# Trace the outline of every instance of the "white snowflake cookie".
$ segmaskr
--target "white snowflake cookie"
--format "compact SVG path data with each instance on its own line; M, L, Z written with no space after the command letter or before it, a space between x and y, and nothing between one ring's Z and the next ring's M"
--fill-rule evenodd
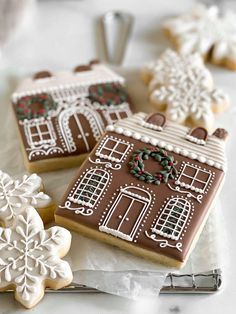
M191 71L196 68L200 68L202 72L204 72L205 81L207 81L207 85L213 86L213 80L211 75L209 71L207 70L199 53L188 54L184 53L178 53L171 49L166 49L160 56L159 58L146 64L141 71L141 76L145 84L149 86L149 91L151 91L157 87L164 85L169 85L174 79L174 81L178 80L182 81L186 79L189 74L189 72L191 76Z
M43 297L45 287L49 287L53 289L59 289L71 283L72 279L72 272L68 263L60 259L67 254L70 247L71 241L71 235L69 231L61 227L56 226L44 231L43 223L35 209L30 206L25 209L24 213L17 216L13 225L9 228L0 228L0 290L4 291L8 289L15 289L15 298L23 305L27 308L30 308L37 304Z
M236 14L231 11L221 14L218 7L214 6L208 8L203 5L197 5L192 11L175 18L172 18L166 21L163 26L164 31L167 36L174 44L179 51L185 53L191 53L198 52L206 59L211 61L216 64L223 65L233 70L236 70Z
M6 173L0 171L0 224L5 227L10 226L14 221L17 215L22 213L27 205L31 205L37 209L42 219L46 223L52 220L54 212L55 205L52 201L51 197L46 194L42 191L43 189L42 179L38 175L34 174L29 176L25 175L23 176L22 180L15 180Z
M160 58L145 64L141 71L141 76L145 84L149 85L151 90L156 86L160 85L167 84L172 77L172 76L177 77L183 77L183 75L194 67L198 67L205 68L203 63L203 59L201 57L198 53L190 54L185 54L177 53L171 49L167 49L161 54Z
M158 60L149 65L149 82L150 100L157 110L166 112L166 117L173 122L184 124L189 124L193 126L201 126L211 130L214 122L214 113L219 113L225 110L229 104L228 96L219 89L214 88L212 76L203 63L199 54L190 54L178 53L168 49L161 56ZM147 71L148 67L146 65L144 72L148 73Z

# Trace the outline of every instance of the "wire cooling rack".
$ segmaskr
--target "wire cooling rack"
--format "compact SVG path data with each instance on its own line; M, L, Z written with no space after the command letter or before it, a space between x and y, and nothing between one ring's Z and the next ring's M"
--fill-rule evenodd
M167 277L163 287L161 290L161 293L212 293L216 292L221 288L222 284L222 275L220 269L215 269L208 272L193 274L180 274L170 273ZM65 288L56 291L54 290L48 289L45 291L52 293L64 292L79 293L104 293L100 291L86 286L73 283L69 286Z

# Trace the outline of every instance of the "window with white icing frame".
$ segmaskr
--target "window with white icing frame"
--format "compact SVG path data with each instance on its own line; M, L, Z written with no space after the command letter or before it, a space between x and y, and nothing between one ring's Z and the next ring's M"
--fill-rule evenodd
M184 163L183 169L182 170L176 182L175 183L180 186L194 191L200 193L204 193L208 185L211 180L212 174L210 171L204 170L194 165L192 165Z
M49 120L34 120L36 121L31 121L25 125L25 131L27 140L30 147L36 147L47 144L47 145L51 146L55 145L56 138L53 126L51 121Z
M109 124L113 124L118 121L125 118L129 117L131 113L130 109L128 104L121 104L123 105L115 106L115 108L109 108L108 106L107 110L103 111L103 113L108 123Z
M124 188L121 188L120 191L106 215L105 219L99 229L101 231L123 239L129 241L133 241L136 234L151 203L152 199L150 192L146 191L140 187L134 186L128 186Z
M110 177L109 173L106 170L94 168L87 171L77 186L72 195L68 197L69 200L77 204L81 204L88 207L93 208L101 196L109 181Z
M121 162L123 160L127 153L130 147L130 145L129 143L124 141L124 140L111 137L107 137L105 140L97 150L95 154L96 154L96 156L106 159L117 162Z
M162 236L177 241L179 238L187 222L189 215L191 211L191 205L189 201L183 198L176 197L170 199L166 204L155 224L154 228L151 228L153 232Z

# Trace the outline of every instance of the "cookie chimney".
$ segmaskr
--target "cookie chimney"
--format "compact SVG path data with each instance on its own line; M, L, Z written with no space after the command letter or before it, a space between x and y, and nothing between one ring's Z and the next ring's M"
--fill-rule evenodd
M225 129L221 128L217 128L212 135L220 139L221 140L226 141L226 140L228 137L228 133Z

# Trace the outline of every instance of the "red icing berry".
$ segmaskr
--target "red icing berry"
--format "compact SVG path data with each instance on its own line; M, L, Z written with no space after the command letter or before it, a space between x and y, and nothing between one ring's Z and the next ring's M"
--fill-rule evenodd
M39 109L38 113L39 111L39 114L44 114L45 113L45 109L44 108L40 108L42 109Z
M168 164L169 166L173 166L173 162L169 161Z
M163 178L162 174L157 174L156 177L160 182Z
M135 160L136 158L136 160L140 160L140 156L136 156Z

